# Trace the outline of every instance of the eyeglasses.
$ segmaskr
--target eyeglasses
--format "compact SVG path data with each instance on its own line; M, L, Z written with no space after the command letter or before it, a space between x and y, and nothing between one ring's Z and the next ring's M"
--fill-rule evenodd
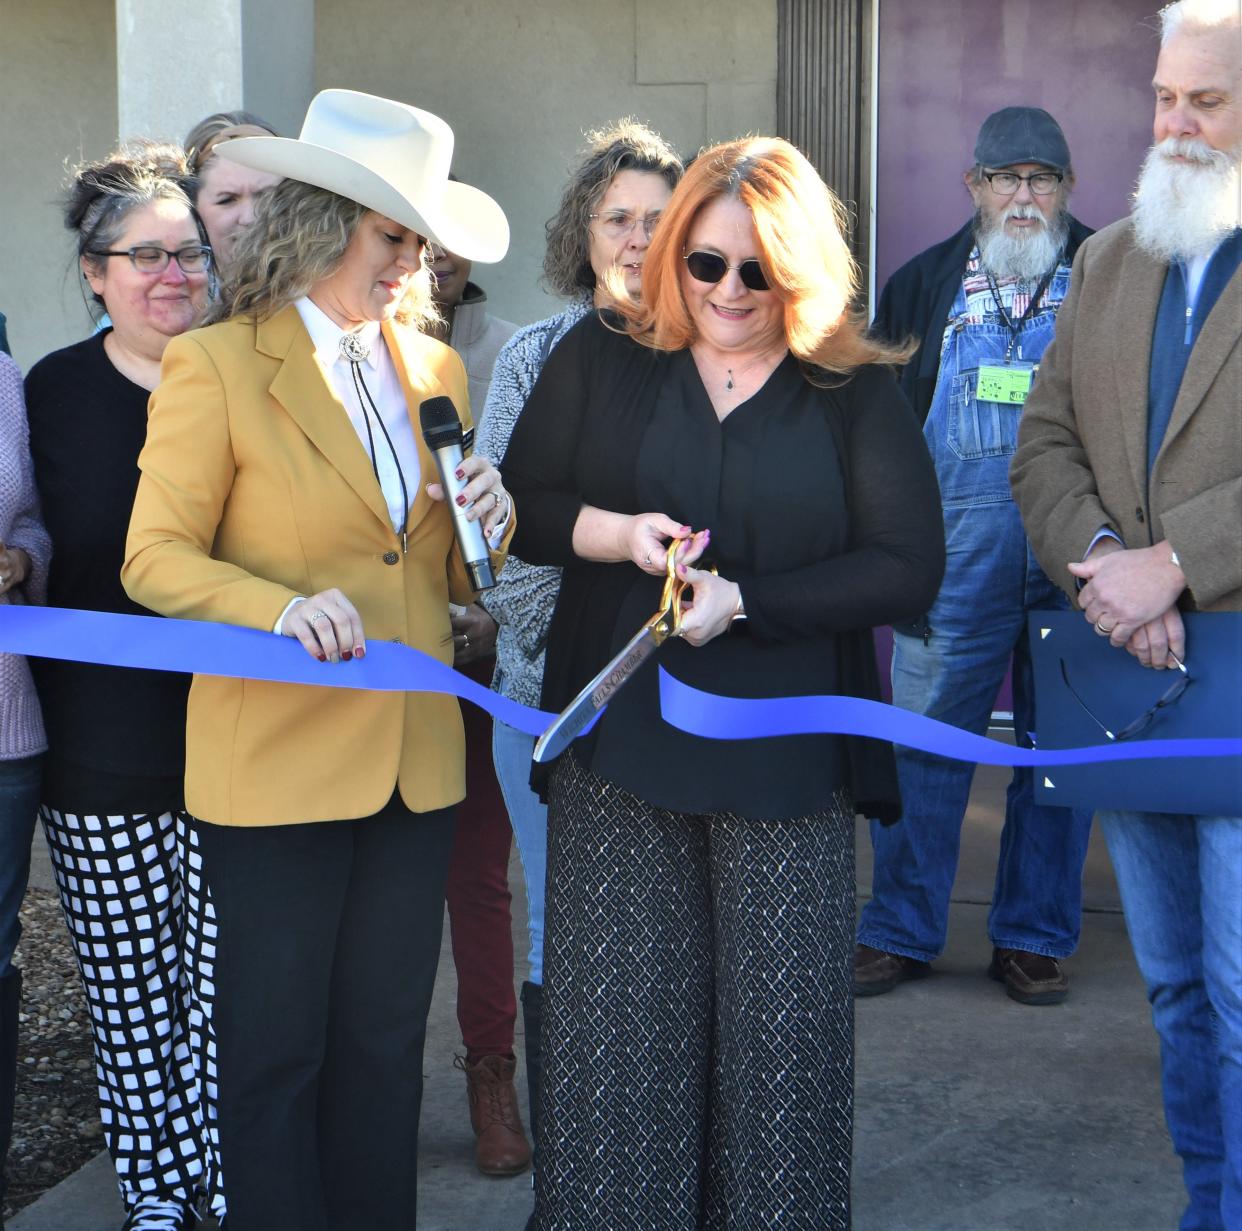
M1061 674L1067 688L1083 710L1101 730L1109 741L1118 742L1131 738L1147 729L1155 719L1159 711L1174 704L1186 690L1192 681L1185 664L1171 654L1176 664L1179 674L1171 685L1147 711L1115 733L1095 715L1079 695L1070 682L1065 661L1060 659Z
M1008 196L1015 194L1021 183L1028 183L1032 194L1039 196L1046 196L1055 193L1065 177L1060 172L1039 172L1024 176L1005 171L985 171L981 173L997 195Z
M173 252L160 247L143 245L132 247L126 250L94 250L91 255L100 257L123 256L128 257L134 269L142 273L151 274L161 274L174 258L183 273L192 274L205 272L211 267L212 251L210 247L199 245L187 246Z
M698 281L710 284L717 284L724 278L729 270L734 269L738 272L743 285L754 291L766 291L771 289L760 262L752 257L733 267L719 254L701 251L693 251L683 256L690 274Z
M641 225L645 236L649 241L661 215L661 211L654 211L640 217L626 211L615 210L599 213L592 213L587 216L591 219L600 221L602 230L607 237L618 241L628 237L636 226Z

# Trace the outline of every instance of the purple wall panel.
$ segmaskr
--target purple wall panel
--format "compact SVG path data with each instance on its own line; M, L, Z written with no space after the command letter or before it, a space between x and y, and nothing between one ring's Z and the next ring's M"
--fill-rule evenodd
M971 204L959 174L973 163L973 147L980 123L990 112L1007 105L1037 105L1049 110L1066 132L1078 180L1070 209L1087 224L1097 228L1122 216L1150 139L1153 104L1150 84L1158 48L1156 10L1161 0L880 0L877 160L877 295L888 276L911 256L952 233L970 216Z

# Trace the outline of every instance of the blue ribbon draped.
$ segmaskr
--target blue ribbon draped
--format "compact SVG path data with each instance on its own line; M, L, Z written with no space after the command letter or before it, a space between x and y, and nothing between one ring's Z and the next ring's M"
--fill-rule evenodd
M319 686L386 691L416 691L452 695L473 703L514 728L537 737L556 716L509 700L411 647L371 639L364 659L338 664L320 664L294 640L266 632L224 624L56 608L0 605L0 651L99 664ZM664 720L690 733L713 739L747 739L822 733L868 736L955 759L1002 766L1046 766L1173 757L1242 757L1242 738L1154 740L1059 750L1016 748L887 704L852 697L822 696L746 699L717 696L685 685L661 669L659 683Z

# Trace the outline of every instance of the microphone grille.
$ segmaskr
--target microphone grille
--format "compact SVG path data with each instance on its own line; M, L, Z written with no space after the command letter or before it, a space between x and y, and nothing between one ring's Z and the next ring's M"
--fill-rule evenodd
M460 430L460 420L452 400L445 396L438 396L423 401L419 407L420 425L423 432L441 432L447 428Z

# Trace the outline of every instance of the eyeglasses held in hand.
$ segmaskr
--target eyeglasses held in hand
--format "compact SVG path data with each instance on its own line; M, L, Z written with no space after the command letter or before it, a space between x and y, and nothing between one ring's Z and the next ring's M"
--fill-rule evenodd
M171 260L175 259L182 272L186 274L204 273L211 267L212 251L210 247L199 245L188 246L174 252L156 246L142 245L123 250L95 250L90 255L102 257L127 256L133 267L140 272L151 274L163 273Z
M588 215L591 220L599 220L603 233L609 238L619 241L628 237L636 226L641 225L645 236L649 241L661 215L661 211L654 211L640 217L625 211L614 210L600 213L592 213Z
M730 266L720 254L701 251L692 251L683 256L691 276L698 281L710 284L718 284L730 269L736 269L744 286L753 291L767 291L771 288L758 259L748 259L735 266Z
M1027 182L1033 195L1046 196L1055 193L1065 177L1060 172L1039 172L1024 176L1005 171L984 171L982 174L997 195L1010 196L1017 192L1020 183Z
M1147 729L1154 720L1159 711L1174 704L1187 689L1192 680L1184 663L1171 654L1179 673L1172 684L1147 711L1115 733L1095 715L1079 695L1070 682L1065 661L1061 658L1060 665L1062 677L1068 690L1083 710L1102 731L1109 741L1118 742L1132 738Z

